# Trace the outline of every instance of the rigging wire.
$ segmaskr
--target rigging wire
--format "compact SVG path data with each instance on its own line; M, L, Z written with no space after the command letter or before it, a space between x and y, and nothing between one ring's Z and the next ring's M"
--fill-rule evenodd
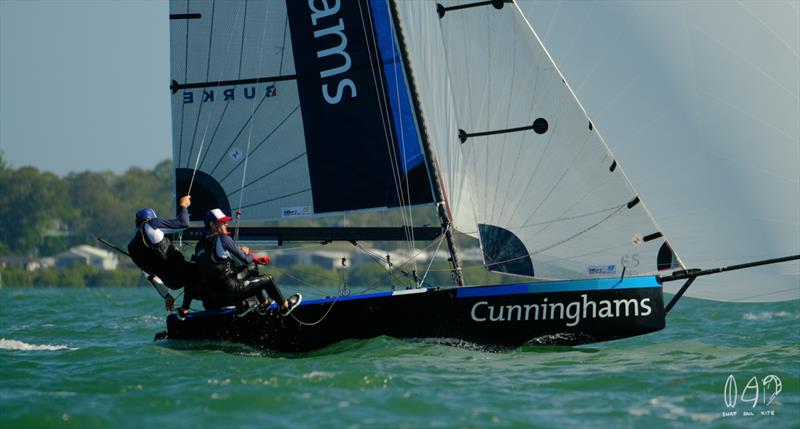
M211 6L211 15L209 27L208 46L208 54L206 60L206 67L205 78L207 82L209 78L212 54L211 48L213 39L214 29L215 8L216 3L212 1ZM201 102L199 105L195 119L195 124L189 149L188 156L191 157L196 139L198 127L205 103ZM196 170L196 166L190 182L189 190L192 187ZM203 135L203 142L207 131L209 122L207 119L205 129ZM203 151L201 146L199 153ZM203 92L205 97L205 89Z
M238 244L239 236L241 212L242 208L244 191L251 145L254 125L254 121L250 121L248 135L248 139L243 163L242 174L239 196L238 206L236 212L236 220L234 230L234 241ZM261 39L259 61L257 70L261 70L263 64L265 43L268 17L270 11L268 2L264 14L264 22ZM255 96L251 104L251 118L255 113ZM241 75L241 56L240 58L239 72Z
M188 81L188 65L189 51L188 47L189 35L189 29L191 20L186 20L186 27L184 47L184 70L183 80L184 82ZM185 108L185 104L181 103L181 116L179 137L180 141L178 149L178 157L177 162L180 163L182 156L184 130L186 109ZM186 3L186 13L189 14L189 2Z
M394 82L395 98L398 112L400 109L400 88L398 68L398 61L393 61L394 75ZM405 135L402 121L400 121L400 135L401 157L403 162L402 169L406 170L405 162L409 161L405 157L406 142L405 141ZM391 49L392 47L392 58L398 58L394 41L399 39L396 33L394 20L389 19L390 25L389 26L392 38ZM413 210L409 207L408 210L409 223L412 228L407 232L410 237L411 249L415 248L415 242L413 228L414 223L413 214ZM411 194L410 183L407 173L405 182L406 188L405 190L409 206L411 204Z
M206 122L192 173L189 186L187 192L188 195L190 195L198 168L206 139L212 115L208 114L206 117ZM211 54L211 47L213 31L214 14L213 3L212 4L211 26L209 32L209 43L206 73L207 80L210 72ZM225 50L224 52L230 52L233 35L232 30L229 35ZM237 7L237 11L234 17L234 22L238 20L239 15L242 9ZM223 74L222 68L219 73L217 81L221 83ZM198 112L198 119L202 110L203 103L201 103ZM188 34L187 37L186 57L188 58ZM195 133L197 129L197 121L195 124ZM213 88L219 88L219 83L218 85ZM228 101L225 106L227 110ZM188 64L186 69L188 74ZM186 80L187 76L183 78ZM180 157L178 161L180 163ZM183 126L183 121L181 123Z
M443 244L446 235L442 234L438 241L438 243L435 250L431 256L430 261L419 283L420 286L423 286L425 284L425 280L427 276L431 269L431 267L440 249L442 242ZM452 227L448 224L448 228Z
M394 139L394 134L386 127L390 122L389 104L387 100L387 94L382 90L384 82L382 72L375 73L376 67L373 60L373 55L368 55L376 93L380 96L378 102L380 114L383 119L383 126L386 142L388 149L393 178L401 215L405 224L410 212L410 208L406 207L410 204L410 195L404 195L402 188L402 181L400 171L399 161L396 157L396 143ZM368 25L365 19L363 10L359 1L359 10L361 21L361 25L366 41L370 40L367 30ZM379 61L381 60L380 53L378 49L378 40L372 26L369 26L371 29L370 33L374 42L373 52L375 58ZM413 249L414 244L407 228L405 232L407 239L407 246L409 250ZM370 7L367 11L369 15L367 19L372 20ZM405 201L408 196L409 201Z
M333 308L339 297L337 295L330 304L328 309L317 321L313 322L304 322L298 319L295 313L290 314L295 321L299 324L303 326L313 326L318 324L322 322L330 313Z
M464 146L458 142L457 131L465 126L460 124L460 118L467 111L467 118L472 116L472 100L473 91L463 91L465 103L458 103L452 94L448 99L448 103L453 102L452 107L448 107L455 114L451 115L454 123L450 125L450 116L448 115L448 125L452 131L448 137L454 144L447 145L450 155L449 161L451 165L451 183L455 190L456 160L460 160L457 167L460 168L461 173L459 204L464 204L464 200L468 198L474 221L479 222L480 213L478 200L480 199L480 189L475 180L470 180L468 187L464 184L468 176L466 173L471 166L473 177L478 177L477 156L474 156L476 151L474 145ZM455 94L459 91L454 86L454 80L451 72L450 55L446 41L447 30L445 28L444 20L439 20L439 31L444 53L446 81L450 93ZM466 82L470 82L470 73L471 67L465 63L462 69L466 71ZM462 49L467 53L467 44L466 37L459 38L463 44ZM464 25L463 14L459 14L459 18L462 28ZM473 157L467 156L467 151L472 151ZM468 191L472 196L465 197ZM465 61L470 56L464 56Z

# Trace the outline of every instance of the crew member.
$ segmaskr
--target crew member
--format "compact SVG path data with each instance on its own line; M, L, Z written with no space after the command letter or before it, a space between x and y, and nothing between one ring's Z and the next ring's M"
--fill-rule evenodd
M191 203L190 195L185 195L179 201L177 218L165 219L158 217L152 208L143 208L136 212L136 230L134 236L128 245L128 251L131 258L136 265L148 274L148 278L165 300L165 306L168 311L173 311L175 300L166 288L176 290L184 287L184 305L188 310L188 304L191 300L189 291L191 267L191 263L186 261L183 254L174 246L166 234L179 232L189 226L189 217L188 208Z
M270 262L269 256L258 257L250 252L249 248L238 246L228 234L227 224L232 218L219 209L211 209L203 218L207 230L206 234L196 245L194 258L200 275L205 283L204 307L208 308L235 305L250 297L255 296L259 303L259 310L264 313L270 304L268 297L277 303L283 316L290 314L300 303L303 297L299 294L293 295L286 300L271 276L258 274L255 264L266 265Z

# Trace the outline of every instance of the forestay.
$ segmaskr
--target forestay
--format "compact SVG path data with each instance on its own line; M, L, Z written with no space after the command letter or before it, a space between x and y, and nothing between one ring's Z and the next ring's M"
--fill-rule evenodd
M682 266L659 229L538 38L515 4L508 2L441 1L439 6L428 2L399 2L397 6L407 42L428 130L440 161L449 194L456 197L455 225L479 234L487 267L493 271L555 279L613 277L651 273ZM478 225L467 226L463 218L474 218ZM471 210L464 210L464 201L470 201Z
M228 212L241 208L248 220L282 219L432 202L431 184L420 144L420 136L386 1L365 0L341 2L172 0L170 4L173 148L178 196L192 189L194 216L201 216L205 208L219 207Z

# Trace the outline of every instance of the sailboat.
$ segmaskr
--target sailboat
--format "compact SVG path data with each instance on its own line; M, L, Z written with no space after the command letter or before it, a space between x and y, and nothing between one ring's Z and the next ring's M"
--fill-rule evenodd
M199 221L205 211L214 208L241 215L242 225L271 221L305 224L312 220L357 213L409 212L424 206L436 212L438 227L413 225L413 216L404 216L408 223L390 227L237 226L237 237L253 241L288 242L439 241L447 250L453 285L432 287L420 281L410 288L305 300L288 318L275 312L239 314L232 308L193 312L182 320L168 316L166 338L235 341L272 350L296 352L317 349L345 339L378 337L454 339L494 348L516 347L527 343L582 344L647 334L664 328L667 313L699 276L798 259L797 255L705 270L688 268L672 247L518 5L512 0L426 2L389 0L224 2L172 0L170 4L173 149L176 195L192 194L192 220ZM457 232L479 239L484 268L520 279L512 284L474 285L463 274L454 236ZM685 280L672 301L664 303L663 283ZM188 230L182 239L198 239L200 231Z

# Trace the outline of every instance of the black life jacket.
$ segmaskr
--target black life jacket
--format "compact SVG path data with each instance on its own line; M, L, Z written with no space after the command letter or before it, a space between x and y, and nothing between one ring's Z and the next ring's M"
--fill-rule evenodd
M128 251L131 258L138 267L147 273L156 275L166 282L173 277L176 270L182 268L185 261L183 254L175 248L170 239L165 236L158 244L152 244L145 238L144 223L137 231L128 245Z
M233 268L229 258L218 258L215 251L216 243L219 238L219 234L210 234L203 237L196 245L195 250L195 254L193 258L200 275L207 279L214 280L225 279L233 275Z

